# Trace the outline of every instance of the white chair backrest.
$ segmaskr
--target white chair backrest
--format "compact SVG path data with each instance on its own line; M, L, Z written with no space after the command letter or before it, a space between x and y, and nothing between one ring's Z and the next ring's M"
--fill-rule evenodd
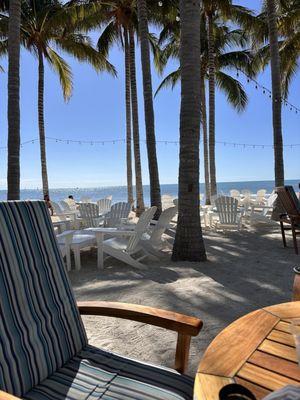
M231 197L235 198L239 200L240 198L240 191L235 189L231 189L233 190L230 190L230 197Z
M82 198L81 196L81 202L84 203L91 203L91 198L83 196Z
M127 249L125 251L130 252L134 251L139 242L142 237L143 234L145 233L150 222L153 218L158 207L154 206L145 211L140 217L136 225L135 230L135 235L131 236L128 242Z
M271 207L269 208L264 208L262 211L262 215L266 216L268 213L269 211L270 213L270 208L274 206L274 203L277 198L277 194L273 191L270 195L268 199L267 200L267 207Z
M126 219L128 218L132 208L131 204L126 202L119 202L112 205L111 208L110 212L105 215L105 222L106 226L108 226L112 227L120 225L122 219Z
M175 216L178 211L178 207L174 206L167 209L163 211L158 220L152 231L150 239L153 244L158 244L162 241L162 236L166 230L170 227L170 224L172 220Z
M70 212L72 211L69 205L66 201L63 200L59 202L59 204L65 213L66 212Z
M111 198L107 197L108 198L101 199L97 201L98 209L99 207L99 212L100 214L108 212L111 210L111 202L112 202Z
M72 199L66 198L68 199L64 199L63 202L67 204L69 207L71 211L76 211L77 209L77 205L74 199Z
M264 199L265 199L266 191L265 189L261 189L257 191L256 198L255 200L257 204L263 203Z
M99 212L98 205L93 203L80 203L79 206L79 210L81 218L82 218L89 227L95 227L98 225L98 221L95 219L99 218Z
M251 199L251 191L247 189L243 190L242 189L242 193L244 197L244 198L248 198Z
M231 197L223 196L219 196L215 201L215 203L221 224L237 224L238 204L238 200Z
M63 214L63 210L61 206L57 203L53 201L51 201L51 205L52 205L54 211L54 215L59 215Z

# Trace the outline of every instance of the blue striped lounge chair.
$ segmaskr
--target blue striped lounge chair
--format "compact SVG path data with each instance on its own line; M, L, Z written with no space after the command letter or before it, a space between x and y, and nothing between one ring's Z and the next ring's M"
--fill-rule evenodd
M44 202L34 201L28 202L0 202L0 400L26 399L31 400L150 400L171 400L192 399L193 379L184 374L187 364L190 339L199 333L202 323L199 319L152 308L121 303L95 302L76 303L55 237L49 214ZM178 337L174 370L162 368L132 360L89 345L81 318L82 314L87 315L110 316L129 319L166 328L178 332Z

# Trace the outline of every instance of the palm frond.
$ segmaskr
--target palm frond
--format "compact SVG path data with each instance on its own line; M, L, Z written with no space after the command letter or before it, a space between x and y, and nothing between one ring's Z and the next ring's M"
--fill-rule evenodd
M47 54L46 58L50 65L59 76L60 81L65 101L69 100L72 94L73 85L72 78L72 72L70 67L67 63L59 54L49 47L47 50Z
M221 71L216 71L216 81L217 87L223 91L226 95L228 102L239 112L243 111L246 107L248 102L248 98L246 93L243 88L242 84L237 80L231 76Z
M155 98L162 88L166 88L171 87L172 89L173 90L177 83L180 81L181 77L181 72L180 67L179 69L175 71L170 73L167 77L165 77L159 86L155 93Z

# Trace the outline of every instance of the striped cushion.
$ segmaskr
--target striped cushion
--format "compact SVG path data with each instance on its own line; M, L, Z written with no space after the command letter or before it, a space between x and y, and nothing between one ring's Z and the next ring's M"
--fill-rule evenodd
M114 354L90 346L86 346L82 351L50 377L25 395L23 399L30 400L109 400L181 400L192 399L193 385L193 380L189 377L177 374L175 371L155 367L154 366L123 358Z
M44 202L0 202L0 389L16 395L21 396L52 374L69 360L87 344L85 333L64 268L55 238L48 211Z

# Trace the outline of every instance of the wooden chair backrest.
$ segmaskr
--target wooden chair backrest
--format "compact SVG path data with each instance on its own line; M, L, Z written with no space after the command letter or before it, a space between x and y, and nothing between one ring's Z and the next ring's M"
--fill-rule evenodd
M151 239L152 244L158 244L162 241L162 236L166 230L170 227L170 224L172 220L175 216L178 211L178 207L174 206L174 207L167 208L167 209L163 211L158 220L156 225L155 225L151 234Z
M113 204L110 211L105 217L105 221L106 225L112 227L120 225L122 219L126 219L128 218L132 208L131 204L126 202L120 202Z
M281 203L283 207L289 216L300 216L300 204L298 199L292 186L281 186L283 187L278 187L276 188L276 192Z
M219 196L215 201L215 203L221 224L237 224L238 202L238 200L231 197L225 196Z
M111 205L112 201L111 198L105 198L97 201L97 204L99 208L99 212L100 214L102 213L109 212L111 209Z

